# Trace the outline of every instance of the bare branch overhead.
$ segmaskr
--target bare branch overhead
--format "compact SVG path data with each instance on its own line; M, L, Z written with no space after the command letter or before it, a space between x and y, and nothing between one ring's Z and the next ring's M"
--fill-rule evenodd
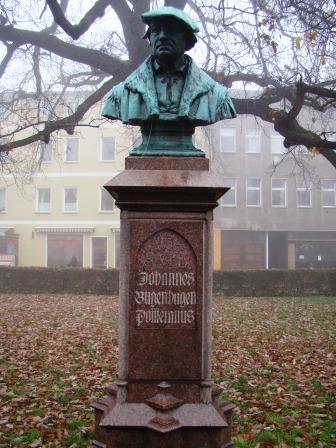
M31 144L38 141L43 141L47 143L49 142L50 136L53 132L60 130L65 130L69 134L73 134L75 128L80 120L82 120L86 112L106 95L113 85L115 81L111 79L107 81L97 90L87 98L79 105L74 113L70 115L51 122L44 122L44 129L29 136L16 141L0 145L0 151L4 151L7 152L19 147Z
M196 62L205 68L210 76L230 88L239 113L254 115L272 124L284 139L284 146L303 145L309 150L317 150L336 167L335 155L336 143L330 136L336 132L334 120L330 119L336 110L336 13L334 0L278 0L233 2L229 0L165 0L164 5L187 9L200 26L199 43L195 53ZM0 79L2 90L0 101L4 111L3 123L11 116L17 126L1 127L2 150L10 143L11 148L18 148L39 140L47 140L55 130L63 129L71 131L86 110L102 97L115 83L126 78L149 54L148 42L142 39L145 29L140 15L159 3L153 0L94 0L84 13L84 1L79 9L76 0L47 0L43 2L36 0L6 0L0 7L0 40L4 49L0 69ZM66 104L66 96L75 92L90 97L73 111L65 107L65 117L59 115L60 105ZM27 112L22 106L22 101L30 101L31 111ZM308 112L315 118L307 124L304 117ZM24 138L19 134L24 127L26 134ZM236 90L244 91L247 95L237 94Z
M67 59L94 67L113 75L122 71L126 73L129 64L119 58L112 55L108 55L98 50L87 48L62 41L62 40L43 32L38 32L14 28L9 26L0 26L0 40L9 41L18 46L26 44L31 44L49 51L57 55Z
M97 18L101 18L104 16L106 8L110 4L110 0L100 0L96 1L94 5L87 12L78 24L73 25L66 17L61 6L57 0L46 0L46 3L49 7L53 15L55 21L72 39L77 40L81 36L87 31L88 31Z

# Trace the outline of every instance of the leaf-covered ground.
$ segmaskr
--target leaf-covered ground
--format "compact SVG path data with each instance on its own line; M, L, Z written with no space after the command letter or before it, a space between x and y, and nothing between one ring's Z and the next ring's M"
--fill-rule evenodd
M215 381L223 387L223 396L238 405L233 422L236 447L306 447L336 447L335 400L336 380L335 362L336 298L218 298L214 300L213 353L213 374ZM89 404L103 394L103 386L115 379L118 350L117 327L117 300L103 296L76 296L0 295L0 447L88 447L92 436L93 414Z

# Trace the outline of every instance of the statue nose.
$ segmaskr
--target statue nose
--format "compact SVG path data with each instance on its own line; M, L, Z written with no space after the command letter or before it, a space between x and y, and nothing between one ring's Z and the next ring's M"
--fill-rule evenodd
M158 36L160 38L165 37L166 35L166 30L163 28L161 28L159 33Z

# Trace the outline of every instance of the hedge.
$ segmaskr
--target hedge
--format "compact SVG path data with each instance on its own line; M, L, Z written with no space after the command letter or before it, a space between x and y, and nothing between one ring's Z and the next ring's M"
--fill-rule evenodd
M22 268L6 267L0 267L0 293L30 293L34 294L41 293L49 293L53 294L60 293L83 294L118 294L119 274L117 270L103 270L75 268L64 268L60 269L48 268L26 267Z
M325 269L309 270L304 269L300 270L281 270L215 271L213 279L213 293L227 296L294 296L323 295L336 296L336 269ZM0 293L30 293L34 294L43 293L95 294L114 295L118 293L119 274L117 270L103 270L74 268L63 269L41 268L26 268L0 267Z
M309 269L291 270L279 270L273 270L221 271L215 271L213 279L213 292L216 294L222 294L228 296L300 296L321 295L336 296L336 269L319 269L313 270Z

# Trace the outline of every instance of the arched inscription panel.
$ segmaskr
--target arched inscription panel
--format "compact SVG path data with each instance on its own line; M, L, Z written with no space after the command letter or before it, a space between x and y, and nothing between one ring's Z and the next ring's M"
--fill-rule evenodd
M144 242L138 253L138 264L136 286L133 293L134 319L133 324L136 329L194 329L196 325L196 307L197 303L196 278L196 257L189 243L177 233L168 229L164 229L156 233Z
M129 360L130 373L133 378L148 378L148 373L153 378L163 379L182 378L198 378L200 374L200 363L194 359L200 359L199 352L201 348L201 297L200 278L201 274L197 261L197 254L189 240L188 223L184 223L183 228L179 222L167 228L156 229L150 226L153 232L147 233L140 223L134 223L134 230L132 238L135 237L135 229L138 229L138 240L135 245L131 259L132 269L129 302L130 341L131 348L141 343L141 351L131 350L132 354Z

